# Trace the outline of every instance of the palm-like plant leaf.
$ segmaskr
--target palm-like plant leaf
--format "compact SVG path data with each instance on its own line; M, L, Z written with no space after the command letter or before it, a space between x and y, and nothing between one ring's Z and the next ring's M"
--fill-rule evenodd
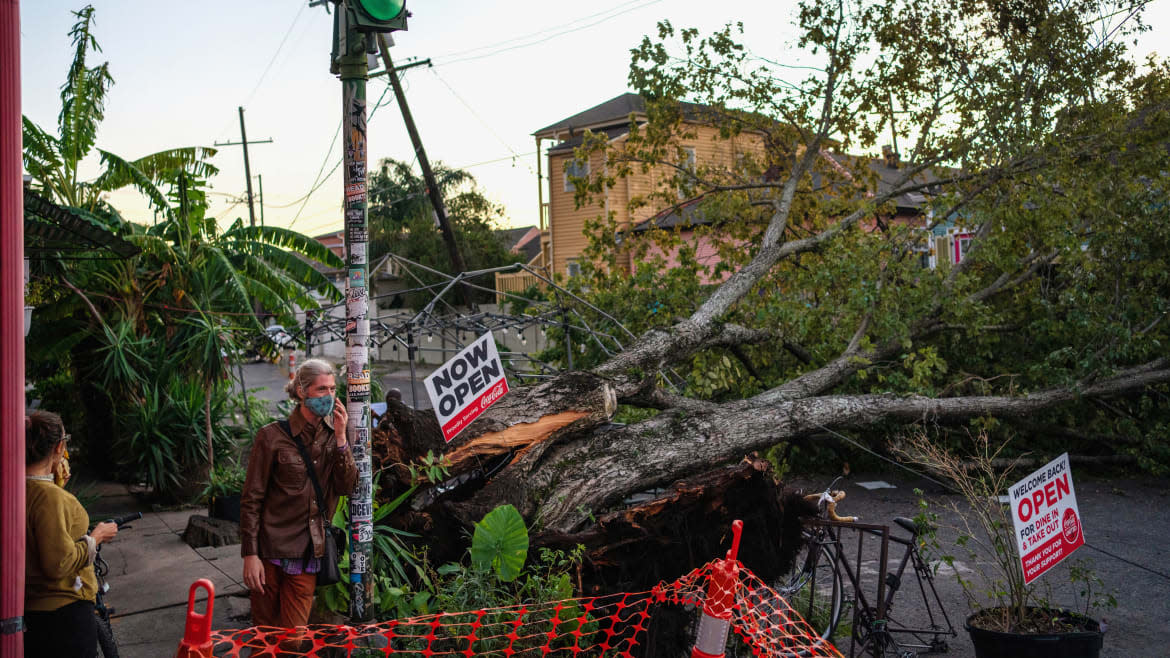
M270 310L281 308L290 313L294 310L290 304L295 303L303 308L313 308L318 306L311 296L307 294L304 285L293 279L284 272L259 259L248 256L235 256L236 265L254 285L264 288L257 294ZM271 300L263 298L265 294L271 296Z
M193 177L205 179L219 172L219 169L206 160L216 154L216 149L199 146L192 146L165 150L144 156L131 162L135 169L151 180L157 183L169 178L176 172L182 171ZM136 183L135 179L123 168L112 168L107 170L92 183L104 190L112 190Z
M245 225L241 222L237 222L222 236L226 239L259 242L291 250L331 267L340 269L345 266L344 261L319 242L305 235L289 229L269 226L255 227Z
M299 285L316 291L333 301L342 301L343 295L327 276L293 254L267 244L259 244L263 260L292 278Z
M87 155L95 143L98 124L104 117L104 106L108 90L113 82L106 63L88 69L86 60L89 50L100 51L100 47L91 31L94 10L92 6L87 6L74 14L78 19L70 33L75 49L75 54L67 79L61 90L62 107L58 120L61 146L66 168L70 170L72 180L76 181L77 163Z
M22 116L22 132L24 152L23 152L25 168L37 179L45 178L40 172L53 172L59 170L61 162L57 152L60 145L57 139L47 133L26 116Z
M222 250L217 247L206 247L205 264L212 266L208 271L209 275L221 277L227 293L234 301L237 308L248 309L252 305L249 299L248 288L243 278ZM263 330L254 316L252 320L258 330Z
M160 191L153 180L133 163L105 150L100 149L102 164L106 166L106 172L112 181L126 181L119 185L112 187L102 188L102 191L117 189L126 185L132 185L150 199L152 207L161 212L169 219L174 217L174 213L166 199L165 195Z

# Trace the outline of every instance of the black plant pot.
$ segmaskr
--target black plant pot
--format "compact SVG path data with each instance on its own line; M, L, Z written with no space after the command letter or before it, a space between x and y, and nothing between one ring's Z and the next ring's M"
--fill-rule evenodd
M211 498L209 508L209 517L232 521L238 523L240 520L240 512L241 498L240 494L230 494L232 495L218 496Z
M1033 634L1022 634L987 630L973 626L971 621L978 615L972 615L966 619L966 628L974 645L976 658L998 658L1010 656L1025 656L1029 658L1098 658L1103 642L1103 634L1097 621L1060 611L1062 617L1082 623L1088 630L1063 633Z

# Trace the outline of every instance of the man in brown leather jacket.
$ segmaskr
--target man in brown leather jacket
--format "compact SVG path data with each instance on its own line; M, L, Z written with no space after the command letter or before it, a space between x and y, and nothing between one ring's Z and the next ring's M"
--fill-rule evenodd
M323 516L319 511L316 495L300 452L292 438L275 422L260 429L252 446L245 484L242 491L240 527L245 584L251 592L253 624L289 628L307 624L324 545L325 519L332 519L340 495L352 492L357 479L357 469L346 440L347 413L344 404L336 398L336 382L334 368L325 361L313 359L303 363L285 389L298 404L288 419L291 430L304 444L321 485L327 506Z

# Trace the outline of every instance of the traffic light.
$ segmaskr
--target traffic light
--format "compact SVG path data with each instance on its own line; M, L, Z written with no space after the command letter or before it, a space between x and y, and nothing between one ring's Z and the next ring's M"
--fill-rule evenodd
M405 6L405 0L349 0L348 4L352 9L352 15L354 19L352 27L360 32L389 32L407 29L407 18L409 14Z

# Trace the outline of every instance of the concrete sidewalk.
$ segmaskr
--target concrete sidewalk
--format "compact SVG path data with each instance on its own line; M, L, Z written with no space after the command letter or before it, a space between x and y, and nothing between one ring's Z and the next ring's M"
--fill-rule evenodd
M190 515L207 513L200 509L154 513L137 501L122 484L102 483L95 487L102 497L91 509L94 518L111 517L141 511L144 517L124 528L116 538L102 548L102 555L109 565L107 604L114 608L112 626L123 658L159 658L173 656L183 635L190 585L205 577L214 584L216 599L213 608L213 629L247 627L250 623L250 606L241 579L243 561L239 545L211 548L192 549L180 539ZM206 596L200 588L195 609L204 613Z

